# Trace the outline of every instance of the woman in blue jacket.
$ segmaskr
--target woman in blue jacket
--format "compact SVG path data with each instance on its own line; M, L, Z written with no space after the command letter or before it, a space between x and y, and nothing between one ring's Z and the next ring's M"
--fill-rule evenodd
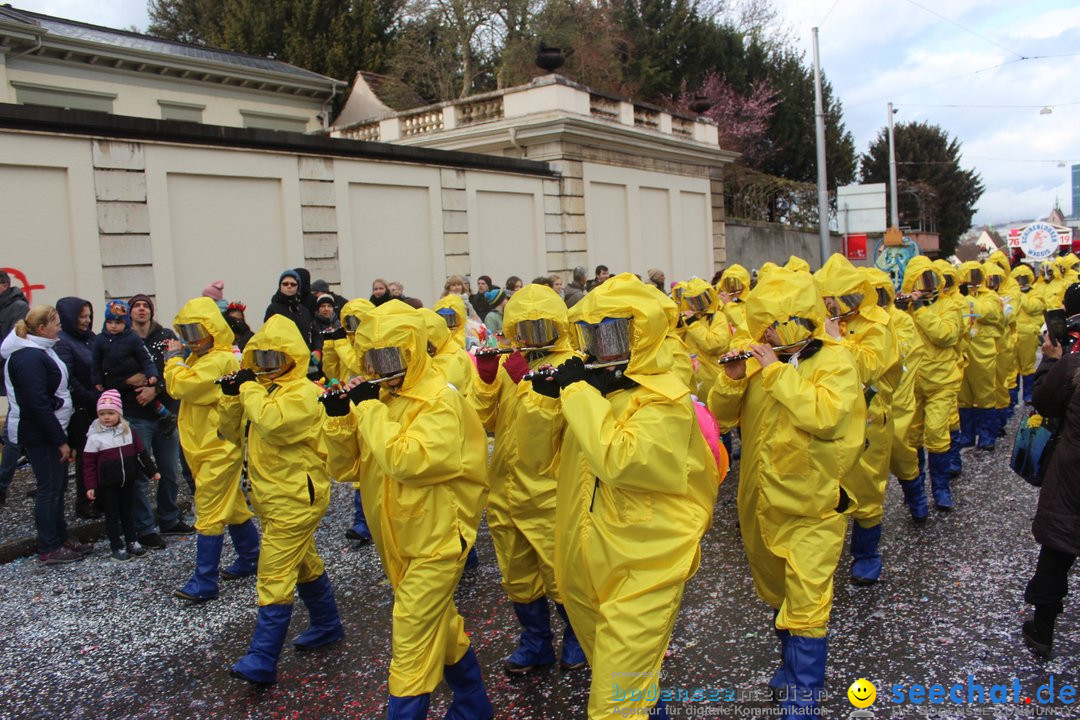
M61 328L59 315L52 306L35 306L0 345L0 354L5 360L5 383L8 390L9 410L7 427L8 441L24 446L37 481L35 517L41 563L48 565L73 562L92 552L92 546L82 544L68 535L63 509L67 478L67 464L72 456L66 432L72 413L72 401L69 389L69 372L54 350Z

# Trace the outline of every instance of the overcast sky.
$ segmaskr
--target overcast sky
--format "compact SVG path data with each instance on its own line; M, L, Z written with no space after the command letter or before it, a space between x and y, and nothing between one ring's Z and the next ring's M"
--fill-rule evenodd
M1073 0L774 0L793 39L810 54L812 26L820 26L820 55L823 68L843 104L846 127L854 134L857 151L863 153L885 123L887 101L899 108L895 121L925 121L937 124L962 143L964 166L979 171L987 188L975 217L976 223L996 223L1047 215L1057 199L1066 215L1071 214L1070 165L1080 163L1080 5ZM145 0L9 0L16 7L113 27L145 29L148 23ZM1039 113L1044 105L1053 108L1050 114Z

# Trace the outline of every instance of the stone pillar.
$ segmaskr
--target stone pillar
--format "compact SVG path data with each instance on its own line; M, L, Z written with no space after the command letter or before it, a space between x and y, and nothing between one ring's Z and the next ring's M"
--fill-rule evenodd
M471 265L468 229L468 214L465 170L444 169L440 170L443 231L443 241L446 275L459 275L463 277L471 275ZM436 294L441 294L441 287L435 288Z
M107 140L93 140L92 152L95 178L95 193L103 280L106 298L126 298L138 293L154 296L156 291L153 269L153 253L151 248L144 151L142 144Z
M334 180L334 162L333 158L300 156L298 162L304 255L304 266L309 270L312 280L325 279L335 291L340 291L341 278L335 185Z
M726 266L727 256L725 222L726 218L724 202L724 191L723 168L712 168L710 172L710 182L713 252L713 268L714 272Z

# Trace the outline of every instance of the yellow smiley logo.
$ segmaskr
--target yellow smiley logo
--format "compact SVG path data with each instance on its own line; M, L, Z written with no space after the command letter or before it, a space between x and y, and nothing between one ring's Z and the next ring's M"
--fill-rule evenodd
M876 689L874 685L863 677L852 683L848 690L848 698L852 705L859 709L869 707L876 700Z

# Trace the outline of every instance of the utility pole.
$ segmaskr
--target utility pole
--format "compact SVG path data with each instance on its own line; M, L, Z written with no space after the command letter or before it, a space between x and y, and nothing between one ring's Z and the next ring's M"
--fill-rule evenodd
M825 136L825 121L818 41L818 28L814 26L812 30L813 40L813 58L815 85L816 135L818 199L819 203L819 221L820 249L821 255L820 262L823 266L830 253L827 176L826 167Z
M888 112L888 135L889 157L890 195L891 211L890 215L891 223L891 227L899 228L898 203L897 172L895 153L894 131L893 118L895 111L891 102L887 104Z

